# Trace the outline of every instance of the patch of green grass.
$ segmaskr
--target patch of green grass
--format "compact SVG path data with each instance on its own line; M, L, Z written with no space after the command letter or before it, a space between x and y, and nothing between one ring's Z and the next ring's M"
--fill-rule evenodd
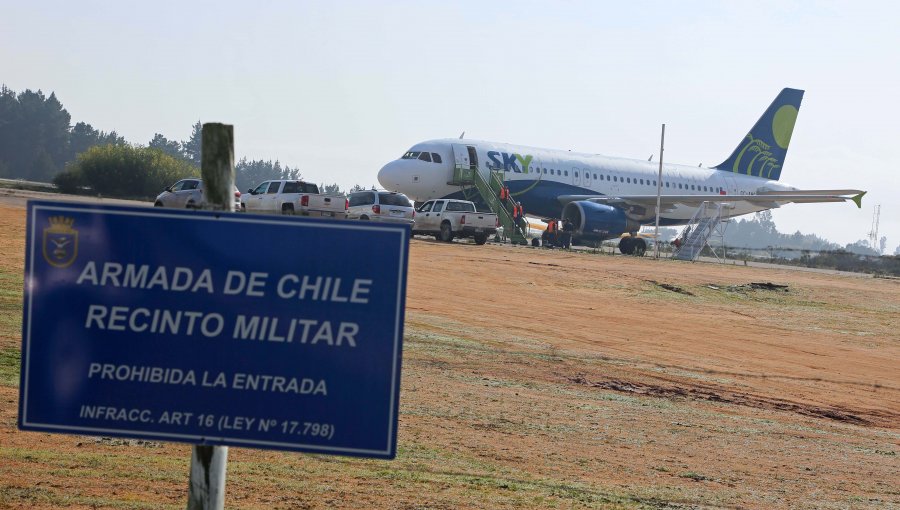
M0 270L0 338L16 339L20 337L22 322L23 275L11 273L6 270Z
M691 471L687 471L689 472L682 473L677 476L684 478L691 479L697 481L709 481L713 479L707 476Z
M19 349L15 348L0 348L0 385L11 387L18 387L20 376L21 353Z

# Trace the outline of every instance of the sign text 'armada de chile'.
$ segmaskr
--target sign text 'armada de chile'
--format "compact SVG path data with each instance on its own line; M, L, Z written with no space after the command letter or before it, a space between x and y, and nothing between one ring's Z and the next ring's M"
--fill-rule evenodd
M113 435L204 444L258 447L386 458L395 456L409 227L225 213L171 211L30 201L28 208L19 425L22 429L97 435Z

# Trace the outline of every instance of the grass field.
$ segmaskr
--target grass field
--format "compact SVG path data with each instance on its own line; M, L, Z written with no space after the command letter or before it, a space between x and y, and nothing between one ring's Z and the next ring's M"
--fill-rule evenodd
M232 508L846 508L900 508L900 332L900 285L893 281L554 252L498 246L449 245L415 240L411 248L398 457L392 462L232 448L228 462L227 507ZM24 209L0 206L0 450L0 508L182 508L185 504L190 447L183 445L16 431L24 237ZM786 292L750 289L747 282L774 281L790 286ZM664 282L689 293L673 292L657 284Z

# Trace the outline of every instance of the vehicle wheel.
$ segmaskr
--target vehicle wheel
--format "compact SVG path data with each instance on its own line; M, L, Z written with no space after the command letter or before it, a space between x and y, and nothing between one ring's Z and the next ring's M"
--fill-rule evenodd
M294 213L294 209L292 204L283 204L282 206L281 213L285 215L293 215Z
M367 216L364 215L359 218L359 219L363 221L367 221L371 219Z
M440 234L439 239L444 242L449 242L453 240L453 235L450 224L447 222L441 224Z
M618 246L621 253L627 255L632 255L634 248L633 239L630 237L626 237L621 239Z
M240 206L240 211L242 212L246 212L246 205L242 203Z
M159 201L157 201L154 203L154 207L163 207L163 203Z
M537 238L533 238L531 241L531 246L534 247L540 247L541 245L541 240Z
M474 237L474 242L475 240L476 245L482 245L486 243L487 239L487 235L483 234L476 234Z
M638 238L633 241L633 255L640 257L644 256L647 246L645 239Z
M195 209L197 208L194 202L189 201L189 202L186 203L186 208L189 209Z

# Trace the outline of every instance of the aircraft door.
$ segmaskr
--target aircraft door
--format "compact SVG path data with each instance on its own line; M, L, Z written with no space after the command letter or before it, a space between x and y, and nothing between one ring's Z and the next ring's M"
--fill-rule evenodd
M454 144L452 146L454 157L456 167L461 167L468 168L472 163L470 160L470 154L469 147L462 145L458 145ZM473 153L475 148L472 148Z
M723 172L719 172L722 177L723 187L727 193L727 195L737 195L738 193L737 185L736 180L731 173L722 171Z

